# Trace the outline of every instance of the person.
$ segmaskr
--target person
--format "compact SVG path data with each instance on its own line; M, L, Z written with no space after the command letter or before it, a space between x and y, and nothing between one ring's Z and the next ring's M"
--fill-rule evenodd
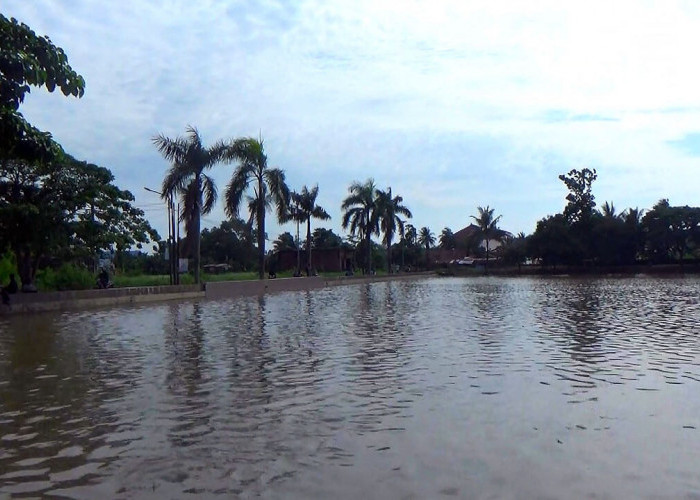
M10 274L9 279L9 283L5 289L6 290L8 294L14 294L18 292L18 288L19 288L14 274Z
M105 267L101 267L100 272L98 276L98 287L102 289L104 289L109 288L110 284L109 279L109 275L107 270Z

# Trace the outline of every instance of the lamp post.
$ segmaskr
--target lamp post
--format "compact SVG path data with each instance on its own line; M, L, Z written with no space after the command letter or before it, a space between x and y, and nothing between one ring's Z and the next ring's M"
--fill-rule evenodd
M179 284L179 271L178 267L179 259L179 252L178 243L179 237L176 241L175 218L175 210L173 197L173 193L169 193L167 201L168 219L168 242L170 250L169 262L170 274L170 285ZM145 190L152 193L157 194L162 198L165 196L160 192L144 186ZM178 225L178 234L179 232L179 223Z

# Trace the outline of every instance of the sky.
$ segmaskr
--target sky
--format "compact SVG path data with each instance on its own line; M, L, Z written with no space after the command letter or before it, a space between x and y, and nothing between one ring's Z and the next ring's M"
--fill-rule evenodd
M593 192L599 205L611 200L619 211L629 207L649 208L662 197L676 205L700 205L700 67L696 53L700 43L700 3L664 1L415 1L345 0L235 1L123 0L111 3L94 0L4 0L0 12L23 22L64 49L73 68L87 80L84 98L76 99L34 88L20 110L32 124L51 133L70 155L111 169L118 187L130 190L160 236L167 235L165 206L143 187L159 189L168 165L150 141L158 132L172 138L184 134L188 124L198 128L206 145L222 139L250 136L263 138L269 165L284 169L291 190L319 184L318 203L330 213L332 221L313 222L342 234L340 205L351 183L373 177L378 187L392 189L413 212L413 226L427 226L437 235L446 226L456 231L469 224L478 206L489 206L502 216L500 227L511 232L533 233L539 218L562 211L567 191L557 175L586 167L598 170ZM203 218L204 228L224 220L223 195L236 164L219 164L211 170L220 192L215 210ZM270 212L267 229L271 241L282 231L296 231L292 224L278 225Z

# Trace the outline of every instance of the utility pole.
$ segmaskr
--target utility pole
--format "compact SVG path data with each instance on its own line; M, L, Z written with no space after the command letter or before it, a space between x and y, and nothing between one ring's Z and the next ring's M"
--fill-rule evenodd
M179 283L179 279L176 256L175 240L174 209L173 195L171 192L167 201L168 223L168 238L169 260L169 265L170 277L169 281L171 285ZM145 190L152 193L157 194L163 198L163 193L144 186Z

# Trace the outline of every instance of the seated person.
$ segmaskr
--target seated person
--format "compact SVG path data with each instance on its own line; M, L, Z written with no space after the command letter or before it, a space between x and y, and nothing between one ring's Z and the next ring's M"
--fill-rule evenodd
M13 294L17 293L18 289L18 285L16 281L15 276L14 274L10 274L9 279L10 280L8 285L4 288L9 294Z

